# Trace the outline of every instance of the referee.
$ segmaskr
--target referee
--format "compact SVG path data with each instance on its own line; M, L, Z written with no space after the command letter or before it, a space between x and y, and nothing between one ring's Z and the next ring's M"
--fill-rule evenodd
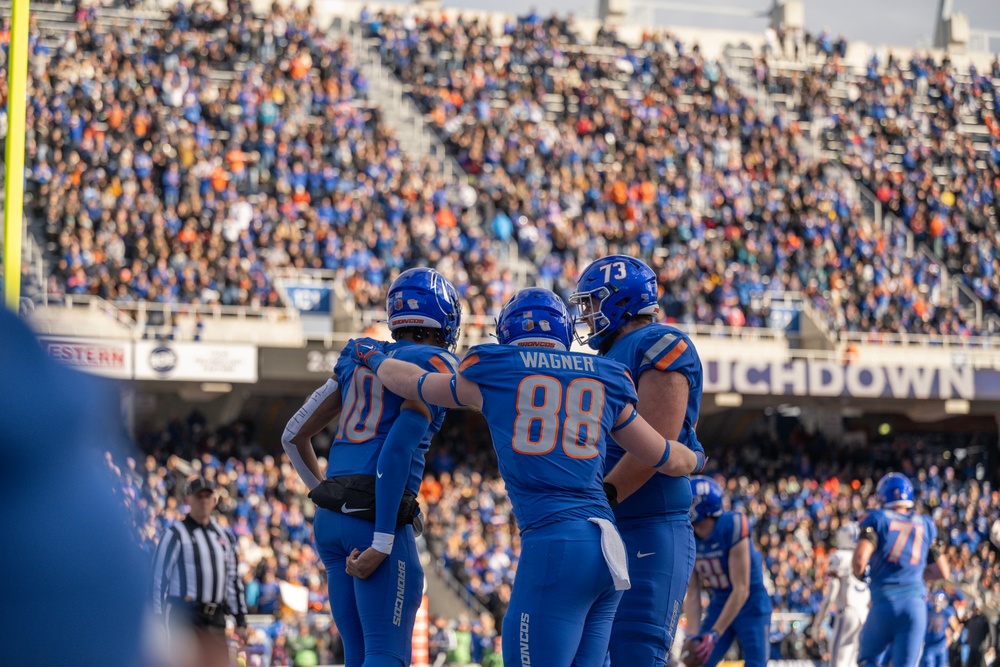
M171 644L180 639L177 635L193 633L198 667L228 666L228 647L225 634L226 614L234 615L240 639L245 639L247 609L242 581L237 568L238 560L236 543L231 534L221 528L212 516L218 502L214 482L197 476L188 482L185 499L190 509L185 518L169 527L161 539L155 554L152 579L153 610L165 624Z

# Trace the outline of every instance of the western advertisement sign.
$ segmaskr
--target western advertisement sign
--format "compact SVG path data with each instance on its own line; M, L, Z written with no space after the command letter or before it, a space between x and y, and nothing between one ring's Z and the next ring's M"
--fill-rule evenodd
M43 337L39 339L43 348L53 359L82 371L116 379L131 379L133 370L133 345L131 341L102 340L98 339L51 337Z
M257 381L257 346L249 344L217 344L200 342L138 341L135 345L135 378L141 380L209 381L253 383Z

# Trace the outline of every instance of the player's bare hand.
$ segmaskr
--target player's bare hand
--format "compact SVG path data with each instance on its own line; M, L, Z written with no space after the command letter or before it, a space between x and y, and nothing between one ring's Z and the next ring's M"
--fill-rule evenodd
M346 561L346 571L349 575L363 579L367 579L378 568L388 555L369 547L362 554L358 549L354 549Z

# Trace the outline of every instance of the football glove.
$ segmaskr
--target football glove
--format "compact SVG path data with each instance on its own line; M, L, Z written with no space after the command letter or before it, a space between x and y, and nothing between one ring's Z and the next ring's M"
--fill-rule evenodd
M710 656L720 636L713 630L709 630L700 634L695 638L700 641L694 651L696 657L701 664L704 664Z
M353 349L351 357L354 362L360 365L367 367L377 374L379 366L389 357L382 350L380 342L370 338L360 338L352 341L349 345L353 345Z

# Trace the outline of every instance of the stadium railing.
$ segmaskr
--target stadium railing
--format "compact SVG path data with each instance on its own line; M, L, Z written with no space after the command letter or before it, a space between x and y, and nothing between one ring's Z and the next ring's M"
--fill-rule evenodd
M50 294L45 305L36 306L30 319L36 331L43 334L135 340L147 338L225 342L243 342L293 347L302 345L305 341L297 310L290 308L179 304L145 302L110 302L93 295L62 295Z
M943 348L970 349L979 349L1000 352L1000 338L993 336L969 336L953 335L876 332L840 332L839 337L840 344L847 345L913 346Z

